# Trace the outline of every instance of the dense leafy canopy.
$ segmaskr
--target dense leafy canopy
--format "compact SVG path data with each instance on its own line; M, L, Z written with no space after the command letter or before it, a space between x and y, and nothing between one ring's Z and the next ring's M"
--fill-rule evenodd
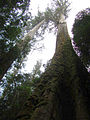
M0 57L4 52L8 52L10 48L14 46L17 40L18 41L20 36L21 35L19 35L21 31L21 27L23 27L24 26L26 21L28 18L26 10L28 9L29 4L30 0L6 0L2 1L2 0L0 2Z
M79 53L81 58L85 65L86 66L90 65L90 8L88 8L78 13L76 17L75 22L73 26L73 30L72 31L74 36L73 39L75 43L78 48Z

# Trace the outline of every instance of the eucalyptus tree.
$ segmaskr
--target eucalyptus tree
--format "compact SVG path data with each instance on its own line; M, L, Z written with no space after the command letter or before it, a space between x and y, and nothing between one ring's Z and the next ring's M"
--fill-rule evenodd
M66 19L68 14L69 8L68 10L70 3L66 0L53 0L52 8L47 8L46 12L45 13L45 27L49 27L49 23L53 23L54 27L55 27L57 32L56 43L56 50L54 55L49 65L46 69L46 70L42 75L40 78L40 82L38 84L36 88L25 104L23 108L19 113L16 118L16 120L68 120L66 119L73 120L89 120L90 118L89 114L90 110L88 106L90 105L89 100L90 99L89 92L90 94L89 85L89 74L76 54L73 49L70 38L68 33Z

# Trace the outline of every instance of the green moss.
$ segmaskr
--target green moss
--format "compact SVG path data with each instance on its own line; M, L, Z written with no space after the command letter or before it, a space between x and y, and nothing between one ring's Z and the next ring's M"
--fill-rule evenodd
M79 101L78 101L80 97L78 96L83 96L85 98L83 95L83 91L85 80L87 77L87 73L83 67L83 66L80 60L74 51L72 47L71 42L67 34L63 31L57 38L58 42L57 46L56 51L53 58L52 58L50 66L46 69L45 73L41 76L41 80L36 89L34 92L35 95L36 93L36 98L35 96L34 100L38 99L38 102L35 104L31 104L33 105L35 109L33 111L31 115L31 119L29 120L54 120L67 120L67 119L71 120L75 120L77 117L77 113L80 112L76 106L77 106ZM86 112L86 110L81 107L82 110ZM87 118L86 114L83 118ZM79 114L79 120L81 119ZM82 105L86 105L86 102L85 104ZM81 116L83 113L82 111ZM31 101L30 99L29 103ZM79 91L81 90L82 92ZM80 102L82 102L81 100Z

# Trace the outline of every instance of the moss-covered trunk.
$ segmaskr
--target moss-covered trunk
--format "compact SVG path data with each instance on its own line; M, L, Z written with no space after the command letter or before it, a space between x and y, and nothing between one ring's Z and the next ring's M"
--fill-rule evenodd
M17 117L16 120L89 120L89 110L87 105L88 103L88 96L87 92L89 92L87 85L88 79L88 74L86 70L81 62L78 57L73 50L70 39L68 33L66 23L61 23L63 24L59 24L58 29L56 47L56 51L50 65L45 72L41 77L41 80L34 92L30 97L25 104L23 108Z

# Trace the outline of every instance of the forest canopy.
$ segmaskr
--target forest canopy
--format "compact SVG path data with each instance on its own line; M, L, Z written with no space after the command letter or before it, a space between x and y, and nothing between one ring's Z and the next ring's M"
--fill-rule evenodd
M4 54L4 52L7 52L15 45L16 41L20 40L20 35L22 28L25 24L28 18L29 18L27 14L27 12L30 2L30 0L3 0L5 1L0 1L0 56Z

